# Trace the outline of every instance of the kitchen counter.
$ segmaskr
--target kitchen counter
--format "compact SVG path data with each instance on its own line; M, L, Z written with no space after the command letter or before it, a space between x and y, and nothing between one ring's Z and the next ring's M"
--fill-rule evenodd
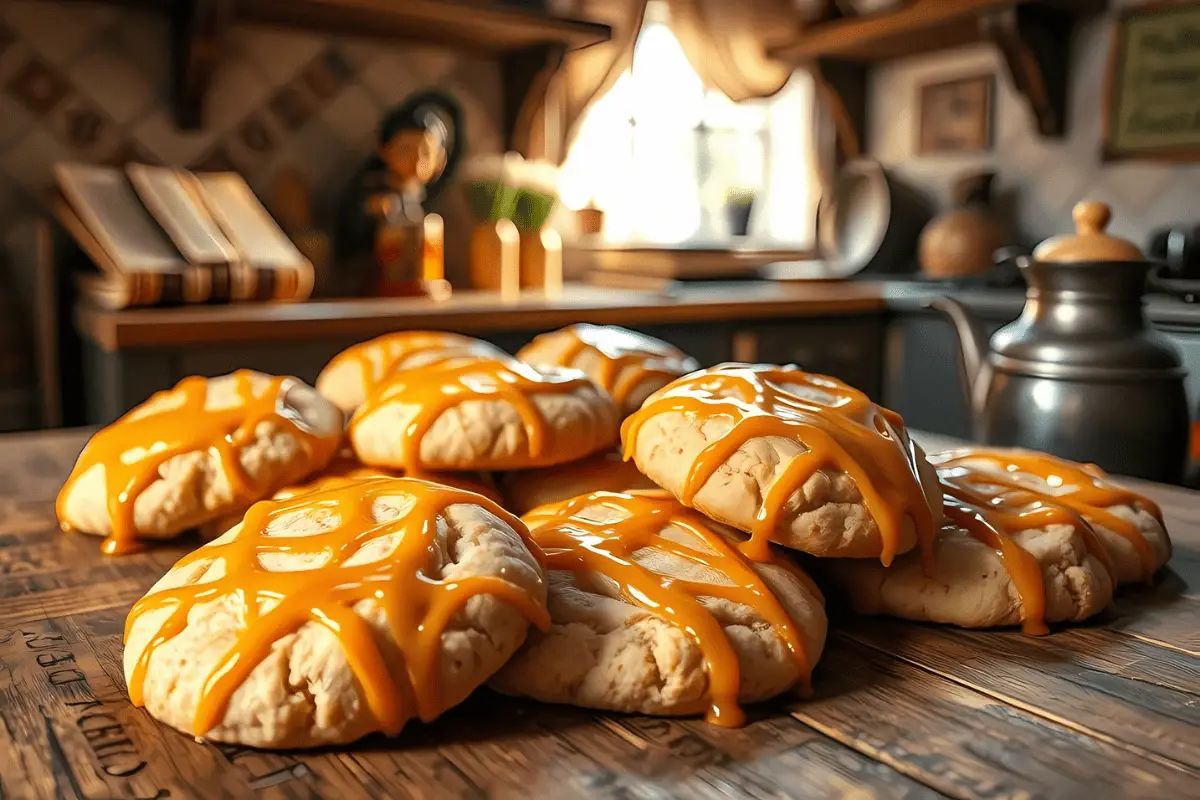
M244 304L108 311L80 305L75 312L82 348L83 383L65 391L66 401L77 405L67 419L75 423L108 423L153 392L192 374L217 375L242 366L312 381L331 357L349 345L391 331L410 329L450 330L480 336L513 353L539 333L577 322L625 325L662 338L689 353L705 366L729 360L792 363L848 381L926 426L945 434L964 435L970 430L955 367L957 347L950 326L924 304L942 293L959 299L975 311L990 332L1017 317L1025 300L1022 290L965 288L929 282L889 280L836 282L736 281L688 284L670 294L569 284L557 300L529 291L507 303L491 292L460 292L444 302L423 298L317 301L299 304ZM1167 297L1151 297L1147 303L1148 318L1177 342L1190 371L1189 390L1200 401L1200 306Z
M284 341L340 336L364 339L394 330L422 328L477 334L490 332L560 327L577 321L638 327L642 325L879 312L886 306L879 284L851 282L790 283L732 282L686 288L671 295L569 283L559 299L549 299L539 292L525 292L509 303L493 292L459 291L446 301L418 298L316 301L294 304L242 304L108 311L82 305L77 310L77 325L82 335L106 350L253 341Z
M548 299L539 292L525 292L512 302L504 302L493 292L462 291L443 302L420 298L315 301L299 304L244 304L110 311L82 305L76 311L77 327L83 336L106 350L170 347L241 341L289 341L338 336L365 339L396 329L423 328L478 334L534 328L551 328L581 321L632 326L752 319L773 319L920 310L926 300L947 293L983 314L1014 318L1024 304L1024 289L961 288L948 284L894 280L888 281L810 282L734 281L684 286L671 294L568 284L560 299ZM1200 328L1200 305L1160 295L1147 297L1147 316L1155 324Z
M847 618L835 596L828 601L835 621L808 700L783 700L751 707L745 729L721 729L694 718L667 719L611 714L502 698L484 690L431 725L410 724L396 740L375 736L353 746L309 752L272 753L201 743L160 725L129 704L122 668L121 628L129 608L194 541L190 540L122 558L102 558L95 538L58 532L52 502L87 432L65 431L0 439L0 721L0 797L303 797L307 798L436 797L940 797L1196 797L1200 790L1196 657L1200 648L1200 494L1153 484L1135 484L1162 505L1175 545L1174 558L1152 587L1123 591L1108 619L1034 638L1012 631L972 632L931 625ZM945 444L934 437L918 437L930 448Z

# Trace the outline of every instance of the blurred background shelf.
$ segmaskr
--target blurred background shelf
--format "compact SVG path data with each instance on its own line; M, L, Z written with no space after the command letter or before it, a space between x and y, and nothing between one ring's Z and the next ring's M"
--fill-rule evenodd
M222 38L229 26L244 24L299 28L328 34L362 36L439 45L497 58L502 74L502 101L507 148L525 151L525 129L530 116L543 99L551 77L559 68L566 52L608 41L612 32L607 25L582 20L561 18L514 6L461 0L76 0L157 10L169 15L172 32L172 73L176 124L183 130L201 129L209 80L223 55Z

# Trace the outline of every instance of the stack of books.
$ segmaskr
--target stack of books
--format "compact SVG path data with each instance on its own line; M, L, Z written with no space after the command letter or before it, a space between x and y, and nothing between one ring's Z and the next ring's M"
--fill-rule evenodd
M99 306L116 309L139 306L256 300L299 301L310 297L314 280L313 264L293 245L241 176L235 173L194 173L179 169L132 164L124 168L66 163L54 166L56 184L49 197L52 212L98 268L77 277L81 295Z

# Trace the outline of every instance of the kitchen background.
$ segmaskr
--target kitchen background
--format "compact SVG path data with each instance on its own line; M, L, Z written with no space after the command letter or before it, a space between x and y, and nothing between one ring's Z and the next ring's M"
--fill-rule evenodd
M1111 40L1111 16L1097 15L1080 21L1072 46L1067 136L1056 140L1038 136L1027 105L1016 96L997 49L986 44L882 65L873 70L869 90L869 154L904 176L937 192L944 202L949 200L949 187L955 176L972 168L989 168L997 173L997 198L1009 210L1022 238L1030 244L1072 228L1071 209L1081 196L1103 201L1113 208L1112 232L1143 244L1148 233L1157 226L1190 220L1200 205L1200 166L1146 162L1100 163L1106 83ZM916 153L917 99L920 85L977 73L996 75L993 149L985 154L921 156ZM1114 9L1140 4L1134 0L1116 0L1109 5Z
M311 183L315 222L329 225L340 193L376 145L381 115L415 91L434 85L450 90L463 108L468 152L499 152L500 78L493 61L439 48L330 37L302 31L238 26L231 31L213 77L204 125L197 131L179 131L170 110L168 18L163 13L105 5L49 0L0 0L0 231L7 231L20 217L43 212L42 196L53 181L51 166L60 160L123 165L128 161L189 167L198 170L238 170L269 207L280 170L297 169ZM450 226L466 227L465 201L451 192L438 209ZM447 264L461 264L465 258L465 238L449 237Z

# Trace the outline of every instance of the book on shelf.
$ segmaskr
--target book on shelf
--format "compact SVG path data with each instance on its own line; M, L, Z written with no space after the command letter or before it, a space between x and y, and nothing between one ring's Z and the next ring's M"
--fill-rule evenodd
M178 169L131 164L124 168L65 163L54 166L56 185L48 197L52 213L97 267L97 272L80 274L77 281L81 294L102 307L115 308L155 305L253 300L300 301L312 294L313 264L293 245L241 176L235 173L193 173Z

